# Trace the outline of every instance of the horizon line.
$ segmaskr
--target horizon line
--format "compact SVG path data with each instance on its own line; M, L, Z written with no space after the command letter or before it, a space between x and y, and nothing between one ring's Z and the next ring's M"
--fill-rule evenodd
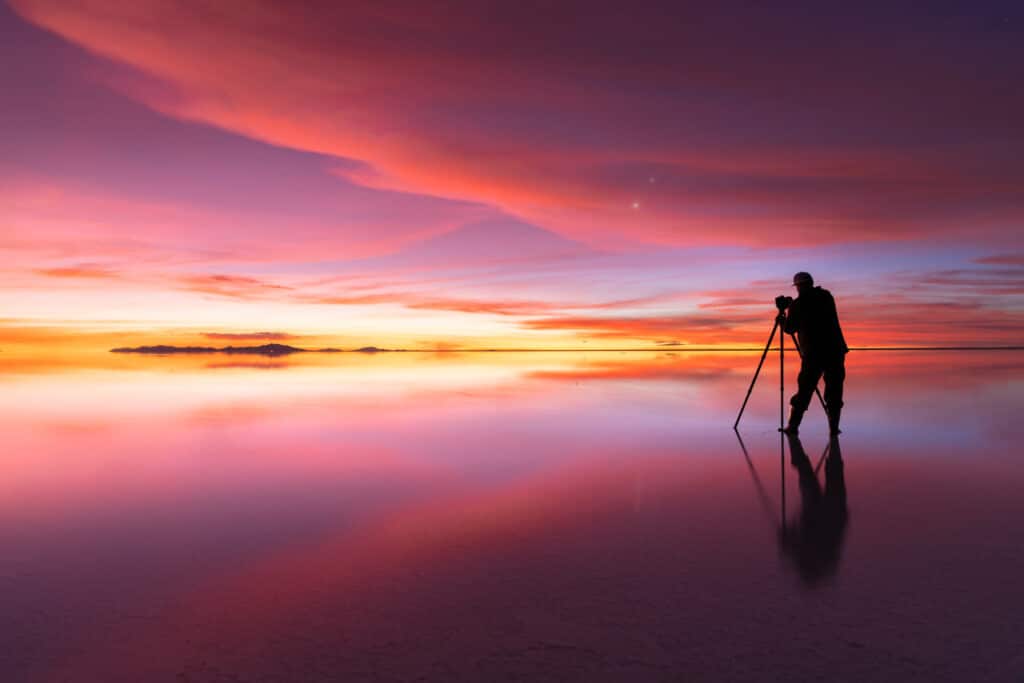
M392 351L447 353L471 352L632 352L673 351L718 352L757 352L764 351L764 347L696 347L675 346L671 347L619 348L509 348L400 349L380 350L384 352ZM1018 346L880 346L850 347L848 351L1024 351L1024 345ZM792 346L784 348L787 353L796 351ZM779 346L772 346L769 350L778 352Z
M766 347L751 347L666 346L662 347L634 347L618 348L610 347L530 348L526 347L462 348L401 348L365 347L346 349L335 347L309 348L290 347L300 352L317 352L326 350L344 353L463 353L586 352L764 352ZM946 346L869 346L849 347L848 351L1024 351L1024 345L985 346L973 345L950 345ZM288 346L279 344L269 344L250 347L242 346L215 348L209 347L213 353L225 352L229 349L259 348L261 346ZM119 347L108 351L133 350L140 347ZM793 353L797 350L791 345L784 348L785 353ZM768 351L779 351L779 345L768 347ZM172 348L191 348L186 346L165 345Z

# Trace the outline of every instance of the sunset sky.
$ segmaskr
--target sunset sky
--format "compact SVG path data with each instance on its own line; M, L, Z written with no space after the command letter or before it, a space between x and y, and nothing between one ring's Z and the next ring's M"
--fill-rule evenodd
M0 0L0 346L7 352L60 344L92 349L157 342L219 345L271 341L307 346L434 348L541 348L764 344L774 316L773 297L787 293L793 271L808 270L835 295L850 345L1022 344L1024 337L1024 6L1018 3L898 3L846 3L824 12L820 3L707 3L703 9L679 9L684 3L379 2L205 2L158 0Z

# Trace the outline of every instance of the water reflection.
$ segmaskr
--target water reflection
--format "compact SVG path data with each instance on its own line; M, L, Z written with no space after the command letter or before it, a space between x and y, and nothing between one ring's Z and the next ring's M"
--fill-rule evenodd
M781 512L777 515L770 498L760 477L740 432L734 429L735 433L762 506L773 527L780 529L785 522L785 485L784 466L780 480L780 498ZM780 450L780 459L784 457L784 452Z
M762 508L776 534L781 553L796 570L806 586L816 586L838 572L841 551L849 518L843 459L838 435L833 436L814 466L798 435L780 435L779 449L780 481L778 508L765 487L740 432L734 431ZM786 442L789 446L790 465L796 471L800 496L798 511L792 518L788 516L786 501ZM824 489L818 479L823 465L825 470Z
M944 645L951 639L976 643L971 661L997 674L1016 646L1012 626L1024 602L1013 586L1024 567L1024 547L1006 534L1007 521L1024 516L1024 467L1012 449L1024 436L1016 411L1024 387L1024 363L1007 355L997 359L914 356L898 367L893 359L851 358L850 413L843 445L855 467L845 470L838 443L817 457L827 426L819 411L805 421L805 444L782 442L777 427L777 391L754 391L738 453L730 426L749 379L750 356L678 353L339 357L277 368L204 368L198 360L141 359L124 368L0 374L4 448L0 454L0 590L0 671L15 681L309 680L751 680L775 657L795 680L815 678L805 654L811 649L858 681L878 678L871 652L893 653L888 665L932 660L953 679L971 680ZM855 493L855 533L847 532L846 479ZM883 637L894 630L914 635L894 645ZM965 471L976 475L970 488L962 486Z
M819 481L818 474L797 435L789 435L787 439L790 451L790 462L798 474L800 497L800 511L791 521L784 520L779 535L780 549L793 563L806 584L813 585L833 575L838 569L841 551L848 522L847 497L843 462L839 437L833 437L822 456L825 472L824 491Z

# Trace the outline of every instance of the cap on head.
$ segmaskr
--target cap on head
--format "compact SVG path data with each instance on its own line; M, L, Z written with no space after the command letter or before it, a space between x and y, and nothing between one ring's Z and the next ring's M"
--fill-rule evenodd
M813 278L808 272L798 272L793 277L793 286L813 286L814 283Z

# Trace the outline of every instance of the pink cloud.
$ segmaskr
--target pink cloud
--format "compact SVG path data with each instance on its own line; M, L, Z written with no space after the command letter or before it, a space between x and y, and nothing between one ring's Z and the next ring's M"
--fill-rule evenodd
M914 288L931 287L936 290L928 299L899 291L867 295L860 292L849 292L837 298L841 322L850 346L1019 345L1024 337L1024 310L1002 306L990 300L997 294L1017 296L1024 293L1019 274L954 272L925 273L908 278L908 292ZM600 339L638 340L659 344L682 340L691 345L763 345L771 326L771 300L743 294L759 290L753 285L750 290L719 290L698 295L709 299L698 304L698 312L663 315L630 314L608 315L552 314L523 321L520 325L529 330L557 330Z
M867 49L835 41L844 31L821 19L812 32L797 31L784 9L717 9L674 8L693 21L677 21L652 5L630 9L628 19L604 6L557 3L541 23L524 7L459 4L438 11L418 3L254 3L210 7L185 1L14 0L10 20L18 69L0 74L4 91L16 93L12 133L0 138L0 223L6 286L26 292L23 316L44 299L58 319L89 313L98 318L139 289L175 294L167 299L336 305L388 305L477 316L546 340L555 334L660 343L764 343L771 301L799 255L844 272L837 294L852 342L1011 341L1021 331L1018 227L1024 217L1024 152L1017 143L1024 96L1001 85L1020 80L1019 48L995 40L971 43L938 21L879 36ZM878 244L792 250L851 240ZM234 328L262 330L259 317ZM877 274L893 286L879 297Z
M576 331L586 336L605 339L635 339L655 341L667 341L684 340L689 344L720 344L730 341L753 339L753 335L746 332L754 323L762 321L763 317L751 314L713 315L696 313L688 314L653 316L554 316L529 320L522 323L525 328L535 330L553 330Z
M1000 254L976 259L974 263L989 265L1001 265L1024 266L1024 254L1020 253L1008 253L1006 254Z
M271 283L256 278L241 276L218 274L205 274L182 276L179 280L181 286L185 289L196 292L230 298L253 299L276 296L291 290L288 286Z
M706 10L692 23L654 8L638 8L628 17L588 5L551 8L544 21L522 8L446 7L442 16L418 3L398 3L383 11L377 3L259 3L194 13L166 0L133 3L15 0L21 15L100 55L138 70L130 77L108 75L108 82L164 114L209 124L271 143L360 161L336 172L363 185L485 203L589 242L612 243L625 239L675 244L810 244L855 240L886 240L942 234L1003 236L1021 216L1022 165L991 144L1006 137L1024 114L1024 100L1016 94L993 99L976 63L1007 64L996 50L935 68L930 51L910 49L898 36L880 36L870 50L850 51L829 25L800 41L780 39L795 30L784 13L745 7L749 22L737 23L731 11ZM943 146L923 138L924 125L944 131ZM722 51L720 33L726 30L743 49Z
M36 273L47 277L60 278L108 279L114 279L120 276L118 272L107 268L85 264L76 266L35 269Z

